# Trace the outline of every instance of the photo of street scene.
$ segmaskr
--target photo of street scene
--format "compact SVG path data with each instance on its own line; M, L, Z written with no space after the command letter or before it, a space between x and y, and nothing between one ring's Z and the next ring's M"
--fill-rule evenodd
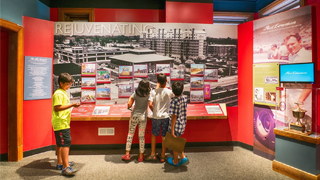
M119 78L132 78L132 66L119 66Z
M96 88L96 84L95 81L96 83L96 78L94 77L82 77L81 79L82 85L80 86L84 89L94 89Z
M133 92L132 87L133 89L132 84L119 84L119 88L118 88L119 90L118 95L119 93L119 97L129 97L131 96Z
M204 74L204 64L190 64L191 70L191 76L203 76Z
M111 74L110 70L97 70L97 74L96 78L97 77L96 79L97 83L110 83L111 81Z
M156 64L156 74L162 73L168 75L170 74L170 64Z
M193 89L204 89L204 82L203 77L191 77L190 80L190 88Z
M83 89L81 91L81 103L95 103L96 99L96 94L95 90Z
M110 72L110 80L108 86L111 89L110 100L96 100L96 104L126 104L128 99L122 97L126 91L118 89L120 84L128 84L133 85L131 92L142 79L148 79L151 83L151 88L154 89L157 83L156 73L166 70L171 81L180 80L184 81L184 89L183 94L187 99L187 103L190 103L190 90L191 64L202 64L204 69L217 69L218 77L218 82L203 82L210 85L211 98L204 101L204 103L226 103L227 106L236 106L238 102L238 71L237 48L237 26L226 25L171 23L134 23L64 22L55 22L53 80L53 91L59 87L58 82L58 77L60 73L65 72L71 74L75 81L73 83L69 91L71 98L71 102L81 102L81 72L82 64L94 64L97 66L91 69L105 70ZM147 73L144 68L139 69L140 73L146 73L146 77L136 77L138 71L133 67L137 65L147 65ZM74 27L72 34L64 31L65 25ZM104 84L97 81L96 88L104 87ZM102 27L97 34L93 27ZM131 71L126 69L122 70L126 66L132 66ZM178 72L174 70L170 72L171 69L180 69ZM98 72L96 78L100 80Z
M82 64L82 68L81 73L83 76L95 76L96 74L96 64Z
M218 81L218 69L205 69L204 80L205 81L211 81L215 82Z
M96 99L109 99L111 98L110 94L111 96L111 89L109 88L97 88L96 91Z
M184 80L184 69L180 68L176 69L173 69L172 67L170 75L172 81L173 80Z
M202 90L192 90L194 91L190 91L190 103L200 103L204 102L204 91Z
M146 64L137 64L139 65L134 65L134 77L148 77L148 65Z

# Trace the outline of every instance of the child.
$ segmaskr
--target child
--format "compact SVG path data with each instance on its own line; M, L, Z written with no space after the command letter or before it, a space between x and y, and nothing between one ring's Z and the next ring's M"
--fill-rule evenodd
M147 80L143 80L139 83L138 87L133 95L129 98L128 103L128 108L131 108L133 103L135 102L135 106L131 114L131 117L129 123L129 130L127 138L126 147L126 153L123 157L122 155L122 160L130 160L130 153L132 141L135 131L137 124L139 124L139 150L140 152L138 160L140 162L142 162L144 158L145 144L145 138L144 140L146 126L147 122L147 113L149 97L151 88L150 86L150 82Z
M71 145L70 126L71 107L79 107L81 104L77 103L70 104L69 96L66 90L68 90L72 84L74 80L72 76L67 73L61 73L58 78L59 88L54 92L53 96L52 119L52 124L55 135L56 141L56 146L57 164L56 168L59 170L62 170L62 174L68 176L73 176L76 170L70 167L74 164L68 161L69 151Z
M171 118L169 122L168 132L169 131L175 137L180 137L184 132L186 126L187 116L187 100L181 95L183 91L184 87L184 86L183 82L176 81L172 83L172 90L175 95L172 99L170 103L170 109L169 113L171 114ZM183 164L187 163L187 158L184 153L183 151L181 154L181 162L179 162L178 157L178 152L173 151L173 157L175 158L169 157L168 159L168 163L175 166L183 165Z
M156 89L151 92L149 105L150 109L153 109L152 129L151 142L151 155L145 160L156 160L157 158L155 152L156 140L156 136L159 136L160 127L161 129L162 143L168 129L169 117L169 111L170 99L174 96L171 90L169 90L166 86L167 79L165 74L161 73L160 72L157 76L157 80L158 84ZM162 152L159 158L161 162L165 162L165 153L166 149L167 148L162 145Z

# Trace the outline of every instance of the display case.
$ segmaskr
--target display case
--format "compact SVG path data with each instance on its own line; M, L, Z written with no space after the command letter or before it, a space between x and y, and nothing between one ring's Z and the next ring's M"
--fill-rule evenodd
M296 85L294 88L290 87L278 87L276 93L277 93L276 98L274 114L275 124L275 130L285 131L282 133L291 133L299 135L306 136L314 138L320 138L320 126L319 121L320 113L320 88L312 88L310 84L301 84L299 89Z

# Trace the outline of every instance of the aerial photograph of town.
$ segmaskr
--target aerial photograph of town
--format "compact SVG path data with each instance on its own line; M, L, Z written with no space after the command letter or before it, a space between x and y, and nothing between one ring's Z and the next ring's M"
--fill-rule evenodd
M229 106L236 106L238 102L238 70L237 47L237 30L231 26L225 25L181 24L174 24L152 23L147 25L143 23L138 23L131 25L129 22L129 27L148 27L149 29L128 33L119 32L111 34L109 32L98 34L88 32L81 34L76 34L69 35L61 33L55 33L54 40L54 65L53 69L54 79L53 91L58 88L58 77L60 73L67 72L72 75L75 80L69 91L72 102L92 102L94 98L96 104L110 104L127 103L127 97L129 97L142 79L148 79L151 83L151 88L155 88L157 83L156 74L161 73L166 73L168 80L167 85L169 89L172 81L184 81L184 90L183 94L190 104L190 89L203 89L203 84L209 84L210 88L211 98L204 100L204 103L225 103ZM104 99L93 97L92 92L88 93L81 93L84 88L92 85L93 82L89 81L82 82L84 76L97 76L95 84L96 88L110 88L110 99ZM199 76L203 77L201 86L198 81L190 82L191 78ZM120 26L122 23L106 23L105 27ZM210 73L205 74L206 69L215 69ZM204 81L204 79L215 79L215 81ZM85 94L87 98L81 97L81 94ZM76 27L76 22L71 24ZM91 64L96 64L94 69ZM89 22L87 26L92 26ZM82 72L83 67L87 67Z

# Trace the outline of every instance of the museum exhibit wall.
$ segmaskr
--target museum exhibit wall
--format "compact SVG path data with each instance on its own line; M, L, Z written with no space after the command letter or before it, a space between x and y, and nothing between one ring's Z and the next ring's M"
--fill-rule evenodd
M23 152L52 145L53 143L53 132L51 123L52 111L52 99L43 99L39 100L24 100L23 105ZM24 56L28 56L45 57L52 58L53 54L53 36L54 24L53 22L24 16L23 18L24 36Z
M253 107L252 88L253 84L252 80L253 74L252 75L253 53L253 21L252 21L238 25L238 61L239 67L238 65L239 70L238 77L238 141L248 144L252 146L253 144Z
M7 88L8 80L8 52L9 34L8 32L2 29L0 31L0 44L0 69L1 73L0 80L1 81L0 88L0 118L0 138L1 136L0 143L0 154L4 154L8 152L8 120L7 122L8 116L8 95L7 97L8 91L8 86Z
M242 86L249 87L254 87L253 81L247 81L252 78L254 81L253 62L253 44L254 36L253 32L249 31L254 29L254 23L260 20L272 22L272 21L277 22L277 18L270 16L265 18L242 24L238 26L239 55L238 57L239 65L239 99L238 103L239 113L238 119L239 125L239 141L242 141L240 134L247 133L240 125L254 127L254 118L250 114L254 115L253 109L254 109L253 101L253 97L248 97L253 95L253 90L247 88L244 93ZM312 48L313 49L312 53L313 61L315 64L315 82L312 87L319 87L320 83L319 72L319 35L319 15L318 11L320 2L312 5L311 10L312 8L312 39L313 43ZM274 159L274 145L270 141L267 148L262 148L260 143L256 140L254 140L255 135L247 135L252 138L251 142L255 142L253 144L254 152L270 159ZM260 111L270 111L270 108L267 108L267 106L257 106L255 110ZM242 121L243 116L244 118L252 119L245 124L243 124L247 121ZM313 109L312 114L314 118L320 118L314 116L316 109ZM245 77L247 78L245 82L243 74L247 73ZM243 95L248 92L247 98ZM313 95L312 99L315 99L315 95ZM264 144L268 144L268 142L263 142ZM240 46L243 41L244 45ZM244 68L247 72L242 71ZM252 130L250 133L254 134ZM298 10L292 10L293 12ZM272 139L271 137L267 137Z
M238 61L239 65L238 82L238 107L227 107L228 115L228 120L201 120L201 124L197 121L189 121L186 133L185 135L190 142L223 142L237 141L253 146L253 113L252 88L247 88L252 86L252 69L253 61L252 57L253 51L253 22L248 22L238 26ZM46 100L37 100L33 102L24 102L24 106L35 105L41 108L36 112L44 112L43 116L35 115L35 110L30 107L24 107L24 110L31 112L25 112L24 119L24 136L26 136L24 141L25 151L45 147L55 144L51 125L51 103ZM111 122L71 122L73 132L72 136L79 137L78 139L73 139L75 144L120 144L124 144L128 127L128 121L115 121ZM108 138L104 139L97 139L92 134L97 134L97 128L103 126L109 123L116 128L125 129L119 134L116 133L117 138L113 139ZM53 48L49 48L41 52L32 52L37 51L41 48L39 40L50 41L45 38L35 38L27 41L29 44L26 50L31 51L30 56L41 56L52 57L52 52ZM137 9L130 12L137 14L131 22L162 22L162 16L160 19L161 10L150 10L153 18L145 20L138 18L145 18L138 15L146 13L145 10ZM57 21L57 8L50 8L50 21ZM124 13L123 9L114 9L115 13L114 20L107 20L111 22L122 22L116 13ZM45 30L37 28L33 33L43 34ZM320 25L319 21L320 17L319 13L316 13L317 21L319 22L313 24ZM150 143L150 137L146 134L146 141ZM312 6L319 10L319 3ZM5 137L1 136L1 142L6 142ZM315 42L320 42L320 36L313 36L318 39ZM17 24L22 24L22 15L18 15L21 19L21 23L16 21ZM34 124L39 124L35 131ZM136 134L135 136L135 143L138 142ZM194 136L193 132L197 132L198 136ZM28 19L25 23L32 24ZM101 11L107 11L110 9L101 9ZM172 14L172 16L178 16L181 14ZM54 37L52 32L49 39ZM185 21L184 23L198 23ZM319 27L317 27L317 34L319 34ZM147 128L151 129L150 122ZM49 130L50 133L40 130ZM319 45L317 44L317 51L319 51ZM0 154L6 153L4 149ZM1 120L1 125L6 123ZM211 24L211 18L210 22L201 22ZM35 135L42 138L34 138ZM35 48L36 50L27 49L29 48ZM17 13L15 10L10 13ZM37 22L38 19L31 19ZM193 16L196 14L189 14L188 15ZM106 19L101 18L103 22ZM41 123L46 120L45 124ZM317 77L317 82L320 80ZM0 102L3 103L3 98ZM9 1L13 3L16 1ZM37 131L40 127L39 133ZM165 16L167 15L164 10ZM43 23L40 23L38 27ZM45 51L51 51L50 53ZM1 129L1 135L3 131Z

